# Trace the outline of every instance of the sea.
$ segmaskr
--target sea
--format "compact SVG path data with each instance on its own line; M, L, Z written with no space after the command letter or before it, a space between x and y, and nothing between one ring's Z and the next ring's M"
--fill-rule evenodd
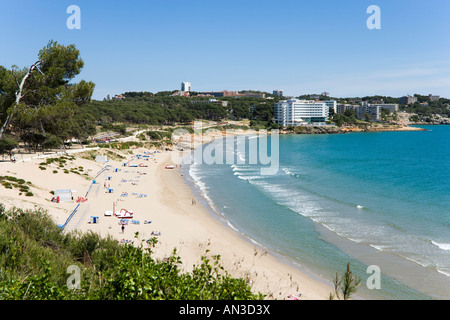
M450 125L420 126L428 131L367 132L340 134L246 136L230 140L218 139L202 146L200 151L228 159L228 161L195 161L191 158L182 166L183 176L203 205L217 218L243 238L268 251L281 261L302 270L318 280L331 285L335 277L344 273L349 262L353 274L361 281L354 299L407 300L450 299ZM252 155L255 142L277 161L277 169L263 175L261 168L268 168L268 162L256 161Z

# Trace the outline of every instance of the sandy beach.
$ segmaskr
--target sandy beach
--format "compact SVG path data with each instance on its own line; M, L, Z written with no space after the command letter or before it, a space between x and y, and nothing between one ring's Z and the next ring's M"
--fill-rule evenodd
M83 158L83 153L77 154L63 165L70 173L66 173L55 163L48 165L46 170L38 169L43 159L31 159L14 163L4 162L0 164L0 174L21 178L32 183L31 190L35 196L28 197L19 194L18 189L1 189L1 201L8 208L15 206L19 208L31 209L41 207L48 211L58 225L64 225L75 208L78 208L65 227L66 233L77 229L84 232L91 230L103 236L109 235L122 242L133 242L137 244L156 235L158 242L154 251L155 256L161 259L170 255L175 247L183 263L183 270L190 271L193 265L198 264L202 255L220 255L222 265L232 276L245 278L251 285L254 292L260 292L267 295L267 299L286 299L291 295L295 295L301 299L327 299L333 288L323 280L314 278L250 243L209 213L198 200L193 204L193 192L184 181L179 168L165 169L166 165L171 164L171 151L159 151L143 149L133 149L132 154L127 150L121 154L125 159L109 160L106 164ZM57 203L51 202L52 196L51 191L57 189L70 189L76 191L73 201ZM118 211L122 209L133 212L133 218L127 220L123 233L120 224L120 219L114 216L104 215L108 211ZM85 197L87 192L87 201L76 203L79 197ZM98 217L97 223L92 223L92 217ZM74 168L83 169L73 174ZM138 231L139 240L134 237Z

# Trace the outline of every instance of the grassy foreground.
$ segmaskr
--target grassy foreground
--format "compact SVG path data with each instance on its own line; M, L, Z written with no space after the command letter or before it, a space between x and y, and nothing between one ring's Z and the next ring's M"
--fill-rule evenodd
M203 256L199 265L195 266L192 272L181 272L179 267L181 262L174 249L172 255L160 262L152 258L152 250L158 240L154 238L137 245L128 244L124 245L111 238L102 238L97 234L91 232L83 234L79 233L64 234L43 210L26 211L19 209L4 210L4 206L0 203L0 300L129 300L152 299L191 300L248 300L263 299L264 295L252 293L250 286L242 279L233 278L220 266L220 256ZM72 270L79 270L78 275Z

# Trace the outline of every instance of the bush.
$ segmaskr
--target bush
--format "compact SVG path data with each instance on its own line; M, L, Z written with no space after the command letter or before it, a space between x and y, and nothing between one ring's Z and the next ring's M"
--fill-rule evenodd
M241 299L263 299L262 294L253 294L244 280L232 278L220 265L220 256L202 257L200 265L194 267L191 273L182 273L179 268L181 261L174 250L172 255L163 261L157 261L152 258L152 250L158 241L154 238L135 246L130 244L122 245L110 237L104 238L93 232L83 233L77 232L66 234L54 224L50 217L41 209L33 211L14 209L5 212L4 206L0 205L0 290L0 296L4 300L20 299L55 300L80 299L105 300L128 299L178 299L182 300L197 299L224 299L228 300ZM81 289L71 290L67 288L67 266L76 265L82 270Z
M13 189L13 187L11 183L9 182L2 182L2 184L5 188L12 189Z

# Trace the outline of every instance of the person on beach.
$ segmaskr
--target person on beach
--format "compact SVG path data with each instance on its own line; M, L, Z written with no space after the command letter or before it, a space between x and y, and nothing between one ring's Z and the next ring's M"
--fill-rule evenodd
M121 228L122 232L123 234L124 232L125 226L122 224Z

